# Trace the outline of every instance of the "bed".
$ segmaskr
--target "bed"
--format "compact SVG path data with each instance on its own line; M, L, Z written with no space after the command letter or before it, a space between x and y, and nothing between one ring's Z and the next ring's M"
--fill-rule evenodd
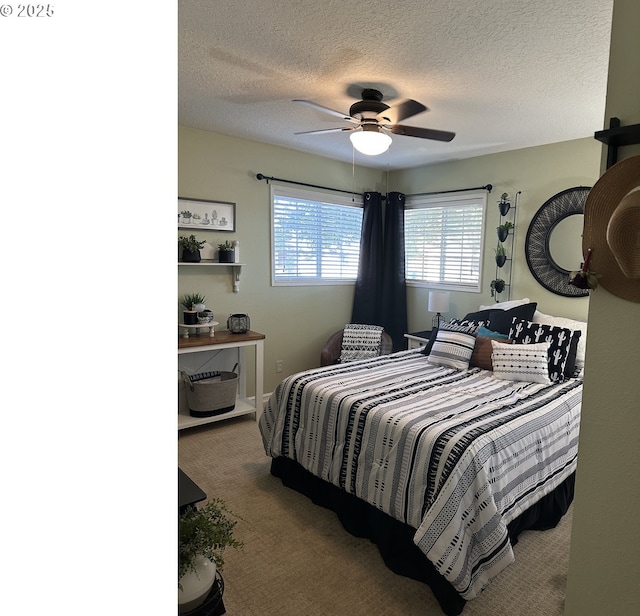
M428 583L446 615L455 616L514 560L512 547L522 529L554 527L571 504L577 459L582 380L573 367L569 377L543 382L497 378L497 373L468 361L464 369L433 359L440 334L429 354L418 348L350 363L319 368L288 376L273 392L259 421L265 451L272 459L271 470L283 483L305 494L321 505L335 510L348 531L375 540L387 565L394 571Z

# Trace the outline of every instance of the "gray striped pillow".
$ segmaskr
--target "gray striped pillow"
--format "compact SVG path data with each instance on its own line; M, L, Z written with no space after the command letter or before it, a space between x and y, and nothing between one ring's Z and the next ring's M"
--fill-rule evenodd
M551 382L549 377L548 362L549 342L530 344L507 344L491 340L493 349L492 358L493 372L496 377L505 380L529 382L548 384Z
M450 331L446 329L440 329L428 357L429 361L438 365L447 366L462 370L468 369L470 359L474 349L476 340L475 334L462 331Z

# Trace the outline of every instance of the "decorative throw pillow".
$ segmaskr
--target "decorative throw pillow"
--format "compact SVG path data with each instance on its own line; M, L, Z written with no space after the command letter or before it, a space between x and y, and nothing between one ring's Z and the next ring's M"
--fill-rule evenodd
M476 338L475 334L468 331L453 331L446 325L438 330L436 338L428 358L430 362L439 365L452 367L460 370L464 370L468 369L470 360L475 344Z
M488 329L484 326L480 326L476 332L477 336L483 336L501 340L508 340L508 334L505 334Z
M468 319L465 315L465 318L461 319L452 319L446 324L442 327L451 327L451 330L454 331L469 330L470 333L474 333L482 324L488 323L488 318L486 321L482 320Z
M364 324L349 324L344 327L340 361L342 363L362 359L377 357L380 353L381 339L383 327L379 326Z
M550 344L548 362L548 373L552 381L561 383L565 378L573 376L577 343L582 332L544 324L531 322L530 320L514 319L508 336L517 344L527 344L547 342ZM571 340L576 336L574 344Z
M480 311L472 312L465 315L463 319L465 321L470 321L483 324L488 327L490 319L490 310L482 310Z
M495 309L491 310L489 319L490 323L490 328L494 331L505 334L509 334L509 338L513 338L510 334L510 328L514 317L524 320L531 321L531 320L536 309L537 303L533 302L532 303L516 306L507 310Z
M545 314L536 310L532 319L533 322L562 327L581 332L581 335L578 340L575 363L575 371L580 372L584 367L586 348L587 322L563 317L559 317Z
M491 339L493 350L492 356L493 372L497 378L506 380L549 384L548 359L550 344L546 342L534 344L507 344Z
M470 367L478 367L487 370L493 370L492 358L493 348L491 343L493 339L504 343L509 344L508 337L498 333L498 337L480 335L480 331L484 328L481 327L476 338L476 342L469 364Z

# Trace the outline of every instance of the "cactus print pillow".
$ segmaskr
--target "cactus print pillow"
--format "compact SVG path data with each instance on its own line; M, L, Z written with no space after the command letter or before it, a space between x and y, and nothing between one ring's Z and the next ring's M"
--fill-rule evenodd
M573 376L578 341L581 335L580 331L514 318L509 333L509 338L516 344L535 344L545 342L550 343L548 355L549 378L554 382L563 382L565 378Z

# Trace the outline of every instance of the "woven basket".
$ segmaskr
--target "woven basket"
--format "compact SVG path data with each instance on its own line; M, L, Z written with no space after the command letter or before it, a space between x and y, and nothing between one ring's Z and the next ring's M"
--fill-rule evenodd
M189 375L182 371L182 377L185 389L190 415L194 417L209 417L234 410L236 401L238 375L234 372L216 371Z

